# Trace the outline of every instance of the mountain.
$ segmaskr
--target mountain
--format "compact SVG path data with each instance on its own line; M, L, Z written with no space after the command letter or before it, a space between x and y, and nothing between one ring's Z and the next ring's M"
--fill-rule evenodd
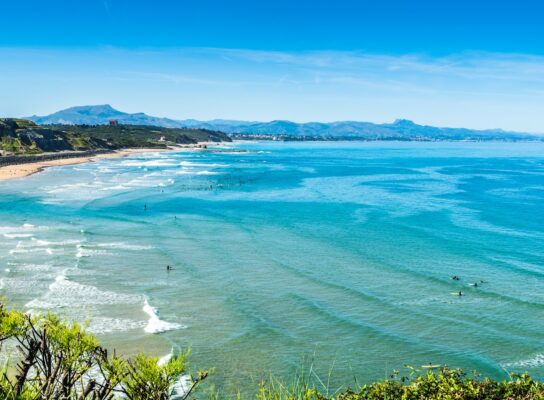
M423 125L419 125L409 120L397 120L392 123L378 124L368 122L350 121L342 121L326 123L320 122L297 123L283 120L278 120L267 122L224 120L219 119L207 121L201 121L192 119L178 120L150 116L144 113L125 113L117 110L108 105L94 105L68 108L47 116L34 116L27 118L40 124L84 124L93 125L108 124L110 120L115 119L121 124L132 125L145 125L175 128L186 127L221 131L241 138L262 135L278 136L285 139L309 138L320 139L405 140L543 140L544 137L527 133L509 132L498 129L482 130L476 130L460 128L443 128Z
M542 140L544 137L526 133L508 132L499 129L489 130L475 130L460 128L442 128L430 126L420 125L408 120L398 120L389 124L376 124L368 122L345 121L326 123L311 122L307 123L296 123L289 121L274 121L263 123L257 123L229 128L224 127L223 131L233 134L234 133L246 135L267 135L301 137L310 137L318 139L352 139L377 140Z
M132 114L119 111L115 109L108 104L104 105L84 106L73 107L53 113L47 116L33 116L26 118L42 125L62 124L67 125L99 125L108 124L110 120L117 120L119 124L158 126L169 128L178 128L186 126L177 121L166 118L162 118L149 116L143 113L136 113Z

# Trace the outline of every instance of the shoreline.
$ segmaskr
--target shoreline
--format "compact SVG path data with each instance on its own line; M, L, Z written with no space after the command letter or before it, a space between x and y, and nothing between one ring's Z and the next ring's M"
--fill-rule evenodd
M162 152L175 151L185 149L190 149L193 147L179 146L165 148L133 148L125 149L99 154L88 156L75 157L60 159L8 165L0 167L0 182L3 181L27 177L33 175L51 167L74 165L95 161L101 159L126 157L132 154L152 152Z

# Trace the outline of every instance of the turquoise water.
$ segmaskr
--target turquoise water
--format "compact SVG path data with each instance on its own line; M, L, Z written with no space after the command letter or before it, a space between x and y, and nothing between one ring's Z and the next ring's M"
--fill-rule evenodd
M160 356L179 348L192 347L193 367L216 367L215 382L229 390L272 373L287 376L303 364L303 358L315 358L316 372L325 377L332 366L332 386L381 379L387 371L408 364L419 366L430 362L472 369L503 379L508 371L526 370L543 379L544 346L544 145L531 143L284 143L264 142L233 145L249 152L203 152L152 153L52 169L21 180L0 182L0 293L19 306L34 310L52 309L80 321L88 321L90 330L98 334L104 343L128 353L144 349ZM479 287L468 285L483 280Z

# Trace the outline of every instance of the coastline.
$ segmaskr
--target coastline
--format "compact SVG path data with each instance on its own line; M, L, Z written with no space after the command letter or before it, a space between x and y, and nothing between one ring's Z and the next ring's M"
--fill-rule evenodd
M126 149L90 156L77 157L53 160L34 162L35 163L15 164L0 167L0 181L8 180L26 177L40 172L50 167L73 165L85 163L89 162L93 162L98 159L126 157L132 154L150 152L163 152L180 150L188 147L178 146L180 147L156 148L134 148Z

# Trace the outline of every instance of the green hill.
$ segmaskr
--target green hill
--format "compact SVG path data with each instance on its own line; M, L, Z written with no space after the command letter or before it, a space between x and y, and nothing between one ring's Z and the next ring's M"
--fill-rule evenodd
M224 132L203 129L181 128L168 128L155 126L135 125L47 125L52 129L58 129L74 135L82 135L83 137L97 139L106 141L108 144L117 148L140 147L164 147L167 143L174 144L195 144L199 142L211 142L232 141Z
M179 128L168 128L148 126L122 125L55 125L41 126L29 120L8 118L0 118L0 154L39 154L45 152L72 151L107 150L144 147L163 148L170 144L192 144L205 141L219 142L232 140L223 132L201 129Z
M106 142L100 139L86 136L74 132L70 133L48 127L42 127L29 120L2 118L0 121L0 149L3 153L22 154L38 154L44 152L71 151L80 150L106 149L110 148Z

